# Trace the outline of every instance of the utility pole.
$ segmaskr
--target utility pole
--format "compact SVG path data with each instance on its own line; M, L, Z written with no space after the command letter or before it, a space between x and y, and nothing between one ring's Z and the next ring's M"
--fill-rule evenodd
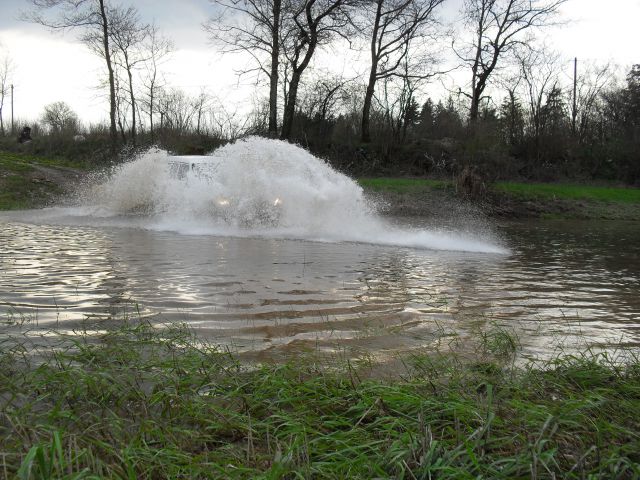
M578 63L577 56L574 60L574 72L573 95L573 99L572 122L572 132L575 137L576 131L577 109L577 61Z
M15 85L11 84L11 133L13 136L15 132L14 127L14 86Z

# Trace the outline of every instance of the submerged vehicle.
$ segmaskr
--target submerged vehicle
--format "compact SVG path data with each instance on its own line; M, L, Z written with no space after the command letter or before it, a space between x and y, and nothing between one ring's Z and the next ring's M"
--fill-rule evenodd
M192 179L211 187L211 193L205 208L212 217L219 219L230 225L249 228L262 227L274 227L280 225L283 205L283 201L277 193L266 193L250 189L233 188L229 183L235 184L237 182L225 182L226 176L222 166L215 158L204 156L169 156L167 160L169 173L172 178L189 183Z

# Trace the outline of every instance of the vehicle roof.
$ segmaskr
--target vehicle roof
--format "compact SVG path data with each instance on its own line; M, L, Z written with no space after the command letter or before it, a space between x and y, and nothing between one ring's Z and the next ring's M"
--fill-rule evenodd
M211 163L212 158L208 156L189 155L173 156L171 155L167 157L168 161L176 162L193 163Z

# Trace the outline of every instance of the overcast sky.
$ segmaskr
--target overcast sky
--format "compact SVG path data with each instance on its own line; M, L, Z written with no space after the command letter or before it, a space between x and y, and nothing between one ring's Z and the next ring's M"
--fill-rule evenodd
M29 8L28 0L0 0L0 58L8 52L16 68L12 78L15 85L15 117L21 119L37 119L46 104L56 101L65 101L87 122L107 121L108 105L103 92L96 87L104 69L103 63L76 40L75 33L71 31L63 35L51 33L44 27L19 21L20 12ZM123 4L131 4L138 8L143 19L148 22L155 21L165 35L172 39L176 49L165 68L169 83L195 94L204 88L221 98L232 108L246 110L252 96L251 87L239 83L233 70L242 67L237 57L221 56L209 43L200 25L215 11L208 0L123 0ZM575 56L582 60L603 63L612 61L624 71L634 63L640 63L640 30L637 25L640 14L640 0L569 0L563 8L562 17L566 25L548 30L545 34L547 43L569 59ZM445 21L452 21L459 10L462 0L447 0L448 4L441 14ZM352 68L353 62L333 52L330 57L336 69ZM5 121L11 117L8 104L4 115ZM435 97L438 87L433 85ZM571 68L567 60L567 72Z

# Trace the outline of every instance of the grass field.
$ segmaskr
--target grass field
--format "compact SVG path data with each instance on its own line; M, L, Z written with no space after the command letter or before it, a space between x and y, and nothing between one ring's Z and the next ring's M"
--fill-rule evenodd
M406 358L407 371L393 380L364 379L362 366L336 361L328 367L307 357L285 365L243 366L227 353L198 341L183 327L174 325L160 330L144 324L101 335L100 341L82 335L68 338L66 345L46 355L46 362L33 362L23 343L6 340L0 342L0 471L6 478L39 479L119 478L169 478L360 479L383 478L414 479L552 479L627 479L640 478L640 363L637 356L622 365L606 354L586 353L517 368L510 363L517 344L506 331L488 332L473 360L464 360L448 353Z
M59 184L38 178L38 168L44 167L53 168L70 168L81 170L86 168L85 163L59 159L43 158L20 153L0 152L0 210L5 210L40 207L62 191ZM517 203L529 200L563 200L568 202L585 201L593 203L597 207L593 212L586 212L586 216L601 217L601 212L597 208L607 208L606 204L623 204L633 209L640 204L640 189L557 184L540 184L500 182L493 186L494 191L507 195ZM449 195L454 193L453 185L451 181L408 178L360 178L359 184L372 192L400 194L408 197L424 195L431 191L437 190Z
M20 153L0 151L0 168L7 171L16 172L20 172L31 171L35 165L39 165L55 167L63 167L79 169L83 169L87 166L82 162L77 162L66 159L58 158L49 158Z
M636 188L623 188L557 184L532 184L505 182L499 182L495 187L498 191L514 195L525 197L539 197L555 199L583 200L616 203L636 204L640 203L640 189Z
M574 200L582 200L604 202L633 204L640 203L640 189L636 188L603 187L593 186L561 184L498 182L493 186L496 191L524 198L536 198ZM357 180L361 186L376 191L386 191L409 194L418 190L453 188L451 182L439 180L392 178L365 178Z
M0 210L10 210L30 208L41 206L48 200L62 191L59 185L46 179L38 169L39 167L54 168L73 168L79 170L84 168L83 164L62 159L53 159L16 153L12 153L0 151Z

